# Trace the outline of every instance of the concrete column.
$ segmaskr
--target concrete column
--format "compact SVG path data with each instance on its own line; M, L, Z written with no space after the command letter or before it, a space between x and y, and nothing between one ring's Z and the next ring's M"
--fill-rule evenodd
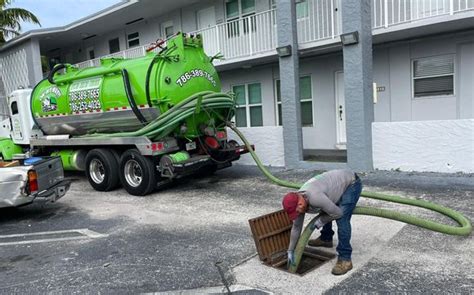
M299 69L298 50L296 20L296 7L295 0L276 0L276 15L278 42L278 47L287 46L291 46L291 56L279 57L279 64L282 107L282 120L284 145L285 165L288 168L296 168L302 160L302 152L303 148L299 96Z
M372 139L371 124L374 119L373 94L372 85L373 80L372 71L372 40L371 17L371 4L372 0L346 0L341 1L342 7L342 23L343 33L358 31L359 42L355 44L343 46L344 71L345 87L345 98L347 133L347 150L348 166L357 171L368 171L373 170L372 151Z
M27 54L27 62L29 69L28 73L30 84L29 86L33 87L44 78L43 77L41 62L41 57L39 40L35 38L30 40L26 48Z

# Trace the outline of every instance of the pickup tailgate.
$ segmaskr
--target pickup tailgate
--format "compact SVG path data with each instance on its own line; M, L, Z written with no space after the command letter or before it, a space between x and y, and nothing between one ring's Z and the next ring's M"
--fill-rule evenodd
M38 184L38 192L46 190L61 182L64 178L64 173L62 163L60 157L54 157L50 158L46 158L38 162L33 165L33 169L36 171Z

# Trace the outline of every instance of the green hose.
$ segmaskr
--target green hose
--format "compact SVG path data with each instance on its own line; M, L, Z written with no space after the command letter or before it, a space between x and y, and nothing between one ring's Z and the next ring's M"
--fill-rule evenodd
M196 109L208 109L214 112L222 121L226 121L224 117L215 111L220 109L227 111L227 115L232 115L235 109L235 102L232 95L208 91L204 91L191 96L177 104L161 115L144 127L136 131L107 134L89 134L84 137L103 138L137 136L145 136L151 139L159 139L170 134L182 121L194 115ZM431 230L447 234L466 236L470 234L472 229L470 221L461 214L451 209L436 204L421 200L410 199L378 193L363 191L361 196L374 199L421 207L427 209L438 212L456 221L460 226L451 226L438 223L410 215L388 210L368 207L356 207L353 214L358 214L376 216L391 219L418 226ZM251 154L257 165L267 178L273 182L279 185L295 189L299 189L302 184L282 180L272 175L263 165L249 143L243 135L233 124L227 123L228 126L240 137ZM300 237L295 252L296 264L290 267L290 271L295 272L300 261L305 247L311 235L312 231L308 225ZM316 217L310 221L310 225L315 221Z
M424 219L418 217L389 210L369 207L362 207L358 206L354 209L353 214L366 215L375 216L395 220L425 228L431 230L446 234L454 235L467 236L471 233L472 229L470 221L460 213L456 211L437 204L426 201L413 199L403 198L398 196L362 191L361 196L368 198L409 205L415 206L438 212L456 221L461 226L452 226L439 223ZM227 124L242 140L259 168L268 179L279 185L295 189L299 189L302 184L282 180L272 175L263 165L251 146L242 133L232 124ZM295 251L295 264L290 265L289 271L295 273L301 260L302 255L309 239L313 231L310 226L316 221L317 217L314 217L306 227L300 236Z
M213 91L203 91L193 95L180 102L142 128L138 130L130 132L106 133L98 133L85 135L82 137L91 138L131 137L140 136L145 136L151 139L162 138L166 136L170 133L184 120L190 117L192 117L198 104L201 108L207 108L215 110L222 109L232 113L235 107L235 103L233 98L230 94L211 92Z

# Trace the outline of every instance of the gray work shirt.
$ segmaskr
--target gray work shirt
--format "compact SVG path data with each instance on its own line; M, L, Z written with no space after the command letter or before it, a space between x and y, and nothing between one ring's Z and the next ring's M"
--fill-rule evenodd
M300 188L298 192L303 192L308 202L308 208L306 212L315 214L320 212L318 217L317 224L321 226L342 216L342 210L336 205L347 188L350 185L355 181L355 173L349 170L334 170L317 175L309 180ZM293 223L290 242L288 250L294 250L295 248L303 227L304 219L305 214L299 214Z

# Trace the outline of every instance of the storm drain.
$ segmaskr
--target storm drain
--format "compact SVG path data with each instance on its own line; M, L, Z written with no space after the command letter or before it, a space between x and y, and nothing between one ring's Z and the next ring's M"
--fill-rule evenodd
M292 224L288 216L284 210L281 210L248 220L250 226L260 260L266 265L281 270L287 271L287 251L290 239ZM306 247L302 257L296 274L303 275L317 268L335 257L334 253L330 253L311 247Z
M64 241L76 240L85 239L93 239L98 238L107 237L107 235L98 233L88 229L73 229L71 230L52 231L46 232L29 233L6 235L0 235L0 246L16 245L31 244L51 242Z

